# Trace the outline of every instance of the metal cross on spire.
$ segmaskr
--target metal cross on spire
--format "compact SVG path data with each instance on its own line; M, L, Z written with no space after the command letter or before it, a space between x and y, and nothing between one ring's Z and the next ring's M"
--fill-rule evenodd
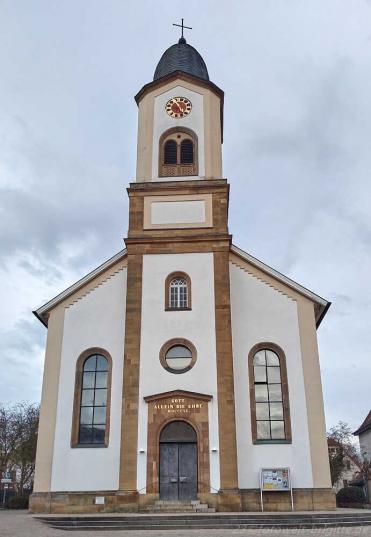
M184 38L184 28L189 29L190 29L191 31L192 27L188 27L184 25L184 20L182 17L181 22L181 24L179 24L173 23L173 26L176 26L181 28L181 38Z

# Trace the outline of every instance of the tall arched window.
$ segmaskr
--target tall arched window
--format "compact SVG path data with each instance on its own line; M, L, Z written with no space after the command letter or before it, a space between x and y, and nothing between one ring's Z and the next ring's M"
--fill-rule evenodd
M198 165L197 136L191 129L174 127L166 131L160 138L159 153L159 177L184 176L198 175Z
M187 310L191 309L191 281L188 275L182 272L174 272L167 276L165 283L165 310Z
M108 446L109 420L111 376L111 359L107 352L97 349L92 349L83 353L79 358L77 362L75 388L74 412L72 430L72 436L71 443L72 447L81 446Z
M249 376L252 434L253 442L291 442L291 431L288 389L285 354L277 345L270 343L262 343L253 347L249 354Z

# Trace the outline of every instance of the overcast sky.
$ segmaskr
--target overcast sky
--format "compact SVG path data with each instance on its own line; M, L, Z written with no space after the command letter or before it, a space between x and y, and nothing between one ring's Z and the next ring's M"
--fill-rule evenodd
M163 51L178 40L179 31L171 25L182 17L194 29L185 35L204 57L212 80L225 91L224 174L231 184L230 227L235 244L333 303L318 332L327 423L328 427L343 419L356 429L370 409L371 337L371 2L362 0L244 0L237 1L91 0L0 0L0 402L39 401L46 330L31 312L121 249L127 229L127 186L135 175L137 110L133 97L151 78Z

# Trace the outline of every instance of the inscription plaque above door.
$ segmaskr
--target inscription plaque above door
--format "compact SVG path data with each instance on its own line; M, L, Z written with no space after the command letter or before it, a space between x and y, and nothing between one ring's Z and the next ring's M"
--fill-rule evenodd
M209 432L209 405L212 400L212 395L203 394L181 390L174 391L152 395L144 398L148 405L147 463L147 493L159 493L162 487L161 496L172 498L176 493L177 499L194 497L199 492L210 492L210 461ZM195 438L191 439L179 437L176 443L178 447L170 446L173 441L166 436L162 437L163 442L158 442L162 432L170 424L174 425L181 422L185 422L194 430ZM162 483L160 487L160 478Z

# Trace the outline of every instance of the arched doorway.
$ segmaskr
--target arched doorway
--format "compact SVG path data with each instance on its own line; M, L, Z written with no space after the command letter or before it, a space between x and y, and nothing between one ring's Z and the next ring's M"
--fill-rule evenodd
M182 501L195 499L197 496L197 436L195 431L191 425L184 421L173 421L166 425L163 429L160 436L160 462L159 467L160 499L165 500L177 500Z

